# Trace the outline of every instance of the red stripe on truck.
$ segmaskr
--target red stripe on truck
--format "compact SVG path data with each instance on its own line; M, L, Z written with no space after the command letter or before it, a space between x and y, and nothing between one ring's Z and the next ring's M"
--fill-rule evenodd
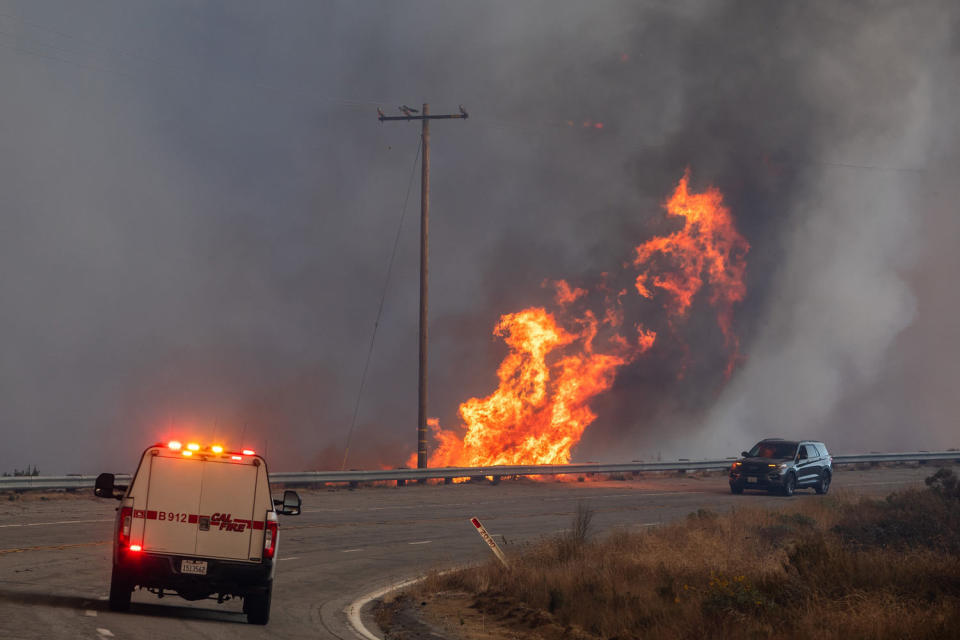
M233 519L232 523L242 524L251 529L258 530L264 530L266 524L262 521L254 521L243 519ZM158 520L158 512L142 510L133 510L132 517L153 520ZM167 520L171 522L177 522L193 524L197 524L200 518L205 518L210 519L210 516L200 516L196 514L187 514L186 521L179 519Z

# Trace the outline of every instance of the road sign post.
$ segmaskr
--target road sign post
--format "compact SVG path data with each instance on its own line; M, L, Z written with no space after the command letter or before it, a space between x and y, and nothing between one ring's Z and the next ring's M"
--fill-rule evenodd
M495 541L482 524L477 518L471 518L470 522L474 526L481 537L486 543L494 554L504 566L504 567L509 568L509 564L504 554Z

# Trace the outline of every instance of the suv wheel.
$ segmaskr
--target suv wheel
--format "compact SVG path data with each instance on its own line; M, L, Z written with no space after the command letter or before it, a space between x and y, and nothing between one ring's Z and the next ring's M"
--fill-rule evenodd
M789 497L793 495L795 490L796 485L796 481L795 477L793 473L789 473L787 477L784 482L782 490L783 495Z
M246 595L243 609L247 616L248 624L267 625L269 618L272 595L272 583L263 591L252 593Z
M744 490L743 486L738 485L732 482L730 484L730 489L732 494L742 494Z
M829 489L830 485L831 479L830 473L826 472L823 476L820 481L815 487L816 493L822 495L827 493Z
M112 573L109 597L109 608L113 611L128 611L130 606L133 587L121 571L114 567Z

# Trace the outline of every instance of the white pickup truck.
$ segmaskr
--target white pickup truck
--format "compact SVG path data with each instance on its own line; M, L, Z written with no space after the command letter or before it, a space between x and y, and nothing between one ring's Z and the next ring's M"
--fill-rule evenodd
M295 491L285 490L282 501L271 498L266 462L252 450L228 451L222 446L174 441L146 448L129 487L114 485L114 474L105 473L96 478L95 495L121 500L116 519L113 552L113 567L109 601L111 610L129 610L132 591L139 586L163 597L166 589L190 601L215 597L219 603L234 597L242 597L248 622L261 625L268 623L279 533L277 514L299 515L301 502Z

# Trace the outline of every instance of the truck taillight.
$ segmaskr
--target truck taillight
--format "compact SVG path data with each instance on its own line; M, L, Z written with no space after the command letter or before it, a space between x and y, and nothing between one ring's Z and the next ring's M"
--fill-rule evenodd
M118 533L118 543L123 546L128 544L130 537L132 522L132 507L123 507L120 513Z
M265 526L263 556L265 558L273 558L275 554L278 534L278 526L276 521L266 521Z

